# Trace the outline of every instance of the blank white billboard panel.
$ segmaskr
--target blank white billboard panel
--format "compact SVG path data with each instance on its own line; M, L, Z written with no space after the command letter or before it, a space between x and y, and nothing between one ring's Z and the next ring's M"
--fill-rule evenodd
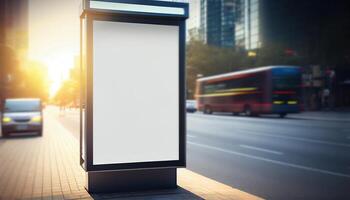
M93 21L93 28L93 158L93 165L130 163L159 161L168 161L179 160L179 27L175 26L103 21Z

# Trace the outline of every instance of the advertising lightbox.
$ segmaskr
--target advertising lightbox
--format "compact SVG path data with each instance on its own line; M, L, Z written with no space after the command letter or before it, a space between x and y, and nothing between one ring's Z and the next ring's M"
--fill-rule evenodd
M107 2L101 1L86 1L81 19L81 39L82 71L81 110L81 164L86 171L120 170L137 169L179 167L185 167L185 32L185 20L188 14L188 4L182 3L147 1L146 5L140 1L131 1L116 0Z
M93 57L93 111L94 115L93 122L93 165L116 163L129 163L179 160L179 73L178 68L179 64L179 27L173 26L117 22L93 21L93 44L94 48Z

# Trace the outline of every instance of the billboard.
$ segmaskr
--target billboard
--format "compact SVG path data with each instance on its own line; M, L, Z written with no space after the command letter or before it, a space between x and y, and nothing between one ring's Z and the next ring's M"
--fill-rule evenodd
M186 162L185 155L185 63L185 21L188 17L188 4L184 3L153 1L130 1L123 0L103 1L99 0L93 1L84 0L82 5L83 11L81 17L81 115L80 163L86 171L91 172L111 170L119 170L157 168L169 168L184 167Z
M93 28L93 112L94 116L93 121L93 165L145 162L179 160L179 154L179 46L179 27L175 26L105 21L93 21Z

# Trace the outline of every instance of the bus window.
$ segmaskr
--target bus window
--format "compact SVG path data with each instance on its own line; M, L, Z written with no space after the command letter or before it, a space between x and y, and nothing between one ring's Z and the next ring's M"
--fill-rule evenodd
M274 77L273 80L274 89L294 89L300 87L300 77L298 76L281 76L277 77Z

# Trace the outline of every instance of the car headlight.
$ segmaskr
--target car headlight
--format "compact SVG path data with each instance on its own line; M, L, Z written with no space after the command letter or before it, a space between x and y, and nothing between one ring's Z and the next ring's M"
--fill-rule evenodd
M41 116L34 116L36 117L32 117L31 122L41 122Z
M13 120L9 117L3 117L2 121L4 122L2 123L8 123L12 121Z

